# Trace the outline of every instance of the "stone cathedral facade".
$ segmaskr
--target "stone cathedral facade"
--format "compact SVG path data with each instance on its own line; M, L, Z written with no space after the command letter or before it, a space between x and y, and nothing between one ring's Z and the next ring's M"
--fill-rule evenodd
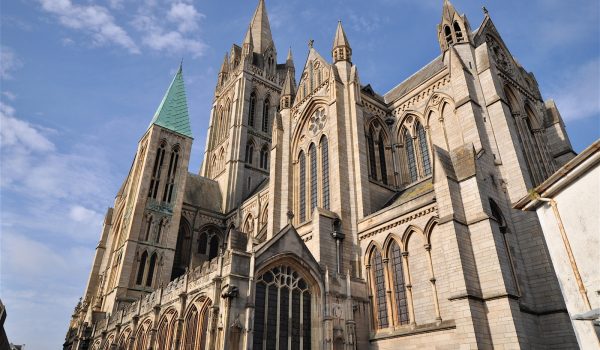
M322 55L311 46L304 66L297 71L290 51L284 61L274 44L264 1L260 0L241 45L233 44L218 74L203 162L199 174L188 172L192 138L181 66L141 140L130 171L107 214L85 292L73 315L63 349L175 350L208 349L298 350L427 349L561 349L578 347L536 214L513 209L513 204L575 155L554 101L543 100L535 78L514 59L486 11L478 30L446 0L437 30L441 55L385 94L379 94L361 80L358 67L352 63L353 48L339 22L330 54Z

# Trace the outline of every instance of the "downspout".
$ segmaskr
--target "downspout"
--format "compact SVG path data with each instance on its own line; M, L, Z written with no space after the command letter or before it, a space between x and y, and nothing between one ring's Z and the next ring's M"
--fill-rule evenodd
M544 198L540 196L535 199L545 202L549 203L552 208L554 215L560 231L564 246L569 258L572 270L573 270L578 286L580 293L588 310L592 309L588 298L586 289L584 285L575 260L569 240L566 233L558 208L557 203L554 199L550 198Z

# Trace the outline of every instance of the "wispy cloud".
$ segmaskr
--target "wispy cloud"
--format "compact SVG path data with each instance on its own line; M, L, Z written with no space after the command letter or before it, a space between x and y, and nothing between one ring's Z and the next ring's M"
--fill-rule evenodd
M167 19L173 23L178 24L178 30L183 33L197 30L199 28L198 21L205 16L198 12L193 5L184 3L173 3L167 15Z
M58 17L60 23L66 27L83 31L89 33L97 45L103 45L108 43L120 46L132 53L140 53L139 48L124 28L120 26L116 23L115 19L107 8L96 5L80 5L74 4L69 0L40 0L43 9L48 12Z
M21 61L16 54L11 48L4 46L0 46L0 79L11 79L13 78L12 74L23 65Z
M568 70L569 73L557 79L556 83L548 89L549 93L548 96L555 99L563 118L568 121L587 118L600 115L600 82L597 77L600 77L600 56L578 67Z

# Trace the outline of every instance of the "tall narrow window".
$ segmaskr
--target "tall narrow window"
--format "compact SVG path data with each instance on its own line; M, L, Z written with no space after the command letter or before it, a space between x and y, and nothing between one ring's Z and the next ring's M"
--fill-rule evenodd
M249 109L248 124L250 127L254 127L255 114L256 106L256 96L255 92L252 92L250 98L249 105Z
M420 155L422 160L423 168L423 172L425 176L430 175L431 173L431 166L427 140L425 131L422 125L419 123L417 126L417 131L419 146Z
M321 154L322 170L322 174L323 208L330 210L330 200L329 177L329 170L328 147L328 140L324 135L321 141Z
M165 143L162 141L157 152L153 168L151 181L149 191L148 197L156 199L158 192L161 174L162 167L165 153Z
M384 140L382 134L382 130L379 135L378 146L379 150L378 148L379 153L380 163L381 179L384 184L388 184L387 173L386 161L385 152L385 147Z
M265 143L262 148L260 154L260 166L261 168L266 170L268 167L268 147Z
M306 218L306 164L305 155L302 150L299 156L299 177L298 181L299 185L299 199L298 204L299 206L300 222L304 222Z
M176 147L172 150L169 164L167 176L167 180L166 182L162 201L165 202L170 203L172 199L175 178L177 170L179 154L179 149L180 148Z
M149 240L150 233L152 225L152 216L150 215L147 217L145 231L144 240L147 241Z
M375 156L375 149L372 131L372 129L367 135L368 150L369 154L370 174L371 178L376 180L377 178L377 168Z
M200 233L198 245L198 253L201 254L206 254L207 252L208 241L208 237L206 232L201 232L203 233Z
M195 305L192 305L185 322L185 328L184 345L183 349L187 350L195 349L196 344L197 340L197 335L199 319L198 311Z
M379 329L388 327L388 319L386 297L384 274L382 259L380 252L376 249L373 252L371 264L373 271L374 292L376 301L376 318L377 324Z
M309 149L310 159L310 185L311 207L310 209L312 214L313 209L318 206L318 201L317 178L317 156L315 144L311 144Z
M406 150L407 163L411 182L417 181L417 169L415 157L413 141L412 136L407 132L409 131L405 129L403 133L405 152Z
M138 271L136 279L136 283L137 285L141 285L143 281L144 272L147 258L147 253L148 252L144 251L141 256L139 264Z
M308 285L298 272L287 266L277 266L266 272L258 278L256 285L255 302L255 309L253 343L253 349L307 350L311 349L311 293Z
M262 126L262 131L264 132L268 132L269 122L269 116L270 102L268 97L264 102L263 107Z
M166 219L162 219L159 223L157 231L157 236L156 234L155 241L156 243L160 243L160 242L162 231L166 223Z
M450 27L446 25L445 27L444 25L444 33L447 44L450 45L452 44L452 36Z
M155 267L157 258L157 254L155 253L151 256L149 264L148 273L146 280L146 286L150 287L152 285L154 274Z
M403 325L409 323L408 311L405 287L401 252L397 243L393 240L390 249L392 268L393 282L394 294L397 312L397 320L398 324Z
M209 254L208 259L210 260L216 257L217 257L219 248L219 238L215 235L211 238L209 246Z
M246 146L245 162L248 164L252 165L253 161L253 158L254 146L252 142L248 142Z
M454 29L457 41L457 42L461 42L463 41L463 37L461 28L459 24L455 20L454 25Z

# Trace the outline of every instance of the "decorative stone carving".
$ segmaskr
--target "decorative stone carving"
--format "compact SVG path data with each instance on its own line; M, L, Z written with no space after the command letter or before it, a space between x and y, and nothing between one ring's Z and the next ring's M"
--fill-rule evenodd
M309 131L314 135L315 135L324 128L325 124L326 126L327 117L325 113L324 109L321 108L314 112L312 116L310 117L309 126Z

